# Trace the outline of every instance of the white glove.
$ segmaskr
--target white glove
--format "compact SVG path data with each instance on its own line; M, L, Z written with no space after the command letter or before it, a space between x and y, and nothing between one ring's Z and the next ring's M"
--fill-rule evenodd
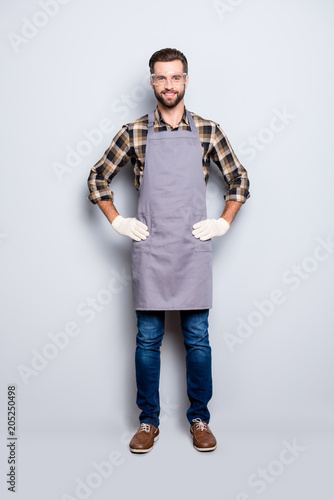
M222 218L217 219L206 219L199 222L193 225L193 229L192 233L195 238L199 238L202 242L210 239L214 237L222 236L229 230L230 226L226 220Z
M145 240L149 236L148 229L146 225L135 218L125 218L120 215L118 215L113 221L111 225L115 230L117 232L122 235L127 236L131 238L136 241Z

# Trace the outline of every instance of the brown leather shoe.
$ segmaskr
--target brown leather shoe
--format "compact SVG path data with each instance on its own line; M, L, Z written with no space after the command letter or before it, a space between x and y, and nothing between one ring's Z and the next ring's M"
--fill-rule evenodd
M198 451L212 451L216 449L217 443L215 437L209 427L207 423L198 418L191 420L195 423L190 427L190 432L193 439L193 444L194 448Z
M131 440L129 446L131 452L136 453L146 453L152 450L154 443L159 437L159 428L153 426L152 424L142 423L137 430L135 434Z

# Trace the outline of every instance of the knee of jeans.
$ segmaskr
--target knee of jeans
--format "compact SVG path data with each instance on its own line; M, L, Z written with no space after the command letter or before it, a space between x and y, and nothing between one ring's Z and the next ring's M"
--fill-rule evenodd
M187 348L205 348L203 349L209 348L210 350L210 344L209 339L208 332L205 333L200 335L190 334L192 335L185 335L184 338L184 343Z
M136 340L136 344L138 348L150 350L160 348L162 341L162 335L161 335L154 337L150 336L146 336L139 332L138 332Z

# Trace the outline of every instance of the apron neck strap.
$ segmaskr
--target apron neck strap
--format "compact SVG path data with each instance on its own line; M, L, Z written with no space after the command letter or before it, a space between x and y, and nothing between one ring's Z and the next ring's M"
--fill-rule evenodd
M191 130L193 133L197 133L197 131L195 123L193 118L190 112L186 109L186 113L188 118L191 129Z
M155 116L155 112L153 109L148 115L148 131L151 132L152 132L154 128Z

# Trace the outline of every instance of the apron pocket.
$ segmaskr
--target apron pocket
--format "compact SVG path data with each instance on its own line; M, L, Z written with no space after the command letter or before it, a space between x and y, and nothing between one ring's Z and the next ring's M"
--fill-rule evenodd
M192 234L192 236L194 240L194 248L196 252L212 252L212 241L211 239L204 241L203 241L198 238L195 238ZM198 213L194 213L193 225L194 224L206 218L207 217L203 217L202 215Z
M151 212L141 212L137 214L137 219L147 225L148 229L149 235L146 239L147 240L142 240L138 241L132 240L132 244L133 246L132 248L134 252L150 252L151 250L151 239L152 221Z
M195 251L198 252L211 252L212 250L212 243L211 239L204 241L199 240L201 239L194 238L195 240Z

